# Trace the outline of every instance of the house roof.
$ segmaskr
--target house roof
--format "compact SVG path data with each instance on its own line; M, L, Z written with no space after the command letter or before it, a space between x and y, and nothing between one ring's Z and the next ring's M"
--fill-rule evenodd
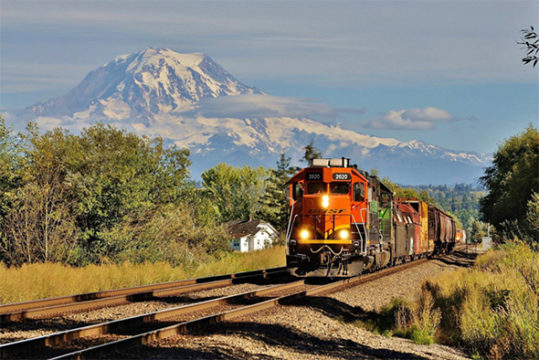
M261 224L270 225L265 222L261 220L243 220L239 221L233 221L229 223L227 229L229 234L233 236L243 236L256 233L259 231L258 226Z

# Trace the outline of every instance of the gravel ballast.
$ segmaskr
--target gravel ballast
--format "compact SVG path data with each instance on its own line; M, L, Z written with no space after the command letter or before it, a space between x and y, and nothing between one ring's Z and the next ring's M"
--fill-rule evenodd
M124 318L148 313L179 306L191 304L197 301L201 301L214 298L258 289L267 286L246 283L215 289L201 291L176 297L163 298L163 300L134 302L130 304L104 308L78 313L68 314L48 319L43 319L35 320L29 319L25 320L21 323L14 323L0 328L0 344L40 336L51 334L56 332L92 324Z
M355 320L362 314L379 310L394 297L402 297L411 301L418 296L423 281L429 277L468 265L473 261L460 253L455 253L438 260L430 261L361 285L328 295L312 297L292 305L283 305L205 329L204 334L178 335L118 354L117 358L263 359L468 359L467 355L456 349L439 345L418 345L406 339L377 335L358 326ZM262 286L251 284L244 284L230 287L205 291L190 295L184 299L177 298L166 301L143 302L31 322L21 324L17 327L0 329L0 342L8 342L93 323L136 315L196 301L252 290Z
M431 261L389 276L336 293L311 299L300 305L281 306L258 313L254 316L216 325L205 334L173 336L140 349L135 353L127 352L121 356L142 358L231 359L403 359L468 359L466 354L450 347L438 345L418 345L407 339L377 335L344 320L362 312L377 310L397 296L412 300L419 294L421 283L427 278L445 271L452 271L472 261L456 254L446 257L442 260Z

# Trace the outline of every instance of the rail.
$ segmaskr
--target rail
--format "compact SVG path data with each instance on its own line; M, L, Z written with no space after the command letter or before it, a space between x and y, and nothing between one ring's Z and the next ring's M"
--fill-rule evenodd
M49 317L64 313L91 310L108 306L116 306L144 300L175 295L227 286L255 278L264 278L275 275L288 273L286 267L279 267L259 270L192 279L149 285L105 291L37 300L0 306L0 324L10 323L32 317Z
M418 265L429 260L424 259L417 261L381 270L377 272L314 286L309 289L303 280L210 300L203 302L124 319L84 327L11 343L0 345L0 354L5 358L28 357L29 353L34 355L38 350L41 355L54 350L56 354L60 351L59 347L68 345L74 342L79 346L78 339L112 333L123 327L128 327L134 329L140 329L143 324L151 323L154 328L121 339L74 351L69 348L63 350L69 352L58 355L53 359L68 359L101 358L114 357L114 352L141 345L145 345L171 336L194 331L207 331L208 327L216 324L242 316L253 314L259 311L281 305L290 305L310 296L319 296L362 284ZM203 315L189 321L181 321L168 326L160 327L159 321L176 316L213 308L224 303L234 303L242 299L249 299L251 304L239 306L227 311L218 310L208 315ZM290 289L301 288L291 293ZM119 332L125 335L125 328Z

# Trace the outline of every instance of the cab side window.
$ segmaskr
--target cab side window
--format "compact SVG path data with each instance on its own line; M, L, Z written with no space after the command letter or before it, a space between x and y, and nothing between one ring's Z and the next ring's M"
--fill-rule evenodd
M296 200L301 199L303 196L303 190L301 186L301 184L295 183L293 183L293 199Z
M353 186L353 195L354 199L353 200L357 202L362 201L364 201L364 189L363 184L359 183L354 183Z

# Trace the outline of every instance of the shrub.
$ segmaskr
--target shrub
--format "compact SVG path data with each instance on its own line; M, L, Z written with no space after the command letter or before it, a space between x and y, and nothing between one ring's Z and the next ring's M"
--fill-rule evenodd
M428 343L434 340L447 344L464 346L472 351L492 359L539 358L539 254L523 243L513 242L504 245L479 257L472 269L462 269L455 272L446 273L425 282L418 302L400 306L396 317L397 335L409 337L418 343Z

